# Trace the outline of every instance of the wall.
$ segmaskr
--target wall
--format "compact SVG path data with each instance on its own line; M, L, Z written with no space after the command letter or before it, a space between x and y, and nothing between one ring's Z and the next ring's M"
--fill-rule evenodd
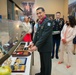
M0 16L1 14L3 18L7 18L7 0L0 0Z
M63 18L63 7L64 3L63 5L64 1L65 0L36 0L35 4L36 6L36 8L40 6L44 7L46 11L46 14L54 14L58 11L60 11L62 15L61 15Z
M15 14L14 13L15 17L15 20L20 20L20 16L22 16L23 12L17 7L15 5L15 10L14 8Z
M46 14L56 14L57 11L61 12L61 17L65 16L63 17L66 18L68 9L68 2L67 4L68 0L35 0L35 9L40 6L45 8L46 12Z
M64 0L64 19L67 20L68 12L68 0Z
M44 7L46 11L46 14L54 14L58 11L62 12L61 13L61 17L65 16L64 17L64 19L66 19L68 14L68 0L35 0L35 9L40 6ZM7 19L7 0L0 0L0 14L4 16L2 17L6 17ZM36 10L33 11L35 15L35 13L34 11ZM36 16L36 18L37 18L37 17Z

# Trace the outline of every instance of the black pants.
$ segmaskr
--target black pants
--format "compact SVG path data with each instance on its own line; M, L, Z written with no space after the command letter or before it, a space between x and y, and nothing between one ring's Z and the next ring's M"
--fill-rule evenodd
M58 54L60 43L60 39L53 38L53 48L52 55L54 58L55 50L56 52L56 56L58 56ZM56 51L55 49L55 43L56 44Z
M52 68L51 62L52 64L51 59L51 52L38 52L40 53L40 57L41 67L41 75L51 75L51 66Z

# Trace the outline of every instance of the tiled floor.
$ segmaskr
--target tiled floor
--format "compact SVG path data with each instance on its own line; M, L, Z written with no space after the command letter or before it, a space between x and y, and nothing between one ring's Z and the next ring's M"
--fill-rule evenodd
M64 58L66 59L64 60L65 62L64 64L58 64L59 59L55 59L55 57L52 61L52 75L76 75L76 55L73 55L72 66L71 68L67 69L66 67L66 60L67 55L66 52ZM40 63L39 54L36 50L34 53L34 66L32 68L32 75L35 75L35 73L38 73L40 68Z

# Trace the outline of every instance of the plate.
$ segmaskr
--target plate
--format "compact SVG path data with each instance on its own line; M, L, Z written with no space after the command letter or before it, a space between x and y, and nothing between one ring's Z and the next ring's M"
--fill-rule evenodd
M17 51L13 52L12 56L15 56L13 57L18 56L27 56L31 55L30 51L29 53L28 50L24 50L22 51Z

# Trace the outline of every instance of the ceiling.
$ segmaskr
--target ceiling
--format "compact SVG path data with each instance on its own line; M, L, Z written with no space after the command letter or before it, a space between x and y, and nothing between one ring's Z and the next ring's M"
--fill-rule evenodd
M23 1L28 2L35 2L35 0L12 0L22 9L23 9L22 4Z

